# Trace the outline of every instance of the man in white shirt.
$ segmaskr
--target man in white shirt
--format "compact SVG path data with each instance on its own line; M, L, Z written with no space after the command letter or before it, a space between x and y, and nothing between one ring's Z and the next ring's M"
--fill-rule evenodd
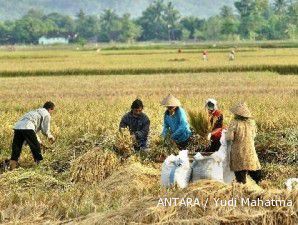
M37 134L40 130L52 143L56 140L50 132L50 126L51 114L54 110L55 106L53 102L48 101L44 104L43 108L36 109L27 113L15 124L14 129L14 136L12 146L12 151L10 163L10 169L12 170L16 168L18 163L19 158L22 150L23 144L26 142L29 146L31 150L34 160L38 164L43 158L41 152L41 142Z

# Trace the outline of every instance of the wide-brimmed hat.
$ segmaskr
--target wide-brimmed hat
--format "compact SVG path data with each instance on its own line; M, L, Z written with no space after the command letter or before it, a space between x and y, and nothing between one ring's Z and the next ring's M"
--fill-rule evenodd
M169 107L177 107L181 106L181 105L180 101L171 94L169 94L161 103L161 105Z
M248 118L252 117L252 115L246 103L244 102L239 102L241 103L237 103L234 107L233 106L230 110L233 114Z

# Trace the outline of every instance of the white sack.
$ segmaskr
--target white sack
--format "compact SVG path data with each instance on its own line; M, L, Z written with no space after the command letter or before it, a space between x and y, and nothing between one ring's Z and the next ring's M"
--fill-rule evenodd
M177 156L171 155L167 157L162 166L161 179L162 186L169 187L177 183L177 184L180 188L184 188L188 185L190 177L191 171L191 169L188 156L188 151L186 150L182 150Z

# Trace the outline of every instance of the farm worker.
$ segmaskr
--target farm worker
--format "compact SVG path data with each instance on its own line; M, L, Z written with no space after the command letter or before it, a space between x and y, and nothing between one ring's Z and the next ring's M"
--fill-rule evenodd
M235 60L235 50L231 50L229 54L229 60L231 61Z
M176 143L180 151L181 150L185 150L189 143L191 135L192 135L185 111L184 110L181 106L181 104L179 100L172 95L170 94L162 101L162 105L166 107L167 107L167 109L164 115L164 121L162 135L164 138L169 134L171 135L171 139Z
M131 106L131 111L125 114L122 118L119 126L120 132L122 128L128 128L135 144L134 145L135 150L139 151L140 150L146 150L148 147L148 138L150 126L150 121L148 117L143 111L144 108L143 103L140 99L135 99Z
M203 61L208 61L208 53L205 49L203 52Z
M211 99L207 99L206 102L205 106L208 111L209 121L211 129L211 131L208 135L207 138L210 142L210 144L208 148L208 151L213 152L218 151L221 145L221 144L220 140L223 128L223 114L218 109L217 102L215 99L209 98Z
M43 158L41 151L41 141L37 134L40 130L48 139L52 144L55 140L50 131L50 125L51 115L54 110L55 106L53 102L48 101L44 104L43 108L39 108L35 110L31 111L27 113L15 124L14 129L14 134L12 146L12 151L10 163L10 169L12 170L16 168L24 143L28 144L31 150L35 163L38 164Z
M226 136L226 141L231 141L230 166L231 170L234 171L236 178L237 182L246 183L246 177L248 173L257 183L260 181L261 177L260 171L261 167L255 148L254 143L254 139L256 135L256 130L257 130L255 122L252 118L251 113L246 103L239 103L229 110L234 114L234 118L229 125L228 130Z

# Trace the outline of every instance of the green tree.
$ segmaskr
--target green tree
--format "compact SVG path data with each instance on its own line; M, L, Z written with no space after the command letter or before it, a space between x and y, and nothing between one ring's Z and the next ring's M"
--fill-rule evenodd
M287 26L286 31L285 31L288 36L288 38L293 39L298 39L298 2L297 0L295 1L291 1L288 7L287 14Z
M91 39L96 38L99 31L99 23L98 19L94 16L86 16L84 12L81 9L80 11L77 15L76 26L76 30L77 36L78 38Z
M265 24L265 20L264 16L269 7L268 0L241 0L236 2L235 1L235 6L238 11L240 15L240 24L239 31L242 37L248 39L254 39L259 38L257 34L261 34L259 31L261 30L263 25Z
M181 24L183 28L187 30L189 35L188 36L189 39L194 39L196 31L198 30L202 30L204 26L205 20L200 20L200 19L196 17L191 16L189 17L185 17L181 19L180 24Z
M180 27L179 29L179 24L180 14L178 10L176 10L171 2L168 2L168 3L164 9L164 14L163 18L167 26L168 38L169 40L173 40L180 39L182 34Z
M140 37L141 32L141 28L135 23L130 19L130 15L125 13L121 19L121 30L120 34L119 41L124 42L130 42L134 41L139 37Z
M274 0L273 4L274 8L274 12L278 15L281 15L287 13L287 9L288 5L287 2L288 4L287 0Z
M47 24L44 23L40 20L35 18L27 17L16 21L13 31L15 41L18 43L37 43L39 38L44 35L46 35L48 31Z
M165 13L165 9L166 7L163 1L164 0L156 0L151 4L143 11L142 16L138 19L137 23L141 26L143 31L141 36L140 39L143 40L151 40L155 39L160 40L167 40L168 38L168 25L166 21L164 19Z
M61 35L65 37L73 37L75 33L75 23L73 19L71 17L62 15L58 13L51 13L44 17L47 21L54 23L57 28L57 29L47 35L54 36Z
M211 17L206 21L204 30L203 31L198 33L203 36L205 40L219 40L222 38L221 31L221 20L220 16L214 16L212 17Z
M100 25L99 40L102 41L106 42L113 41L118 41L120 37L121 31L121 22L119 17L114 11L109 9L110 10L105 10L103 14L100 17Z
M8 22L8 21L6 22L0 22L0 44L9 44L14 43L12 31L14 24L13 22Z
M222 19L221 29L221 33L228 39L229 39L238 32L238 21L236 17L233 12L233 10L231 7L227 6L224 6L221 8L220 15Z

